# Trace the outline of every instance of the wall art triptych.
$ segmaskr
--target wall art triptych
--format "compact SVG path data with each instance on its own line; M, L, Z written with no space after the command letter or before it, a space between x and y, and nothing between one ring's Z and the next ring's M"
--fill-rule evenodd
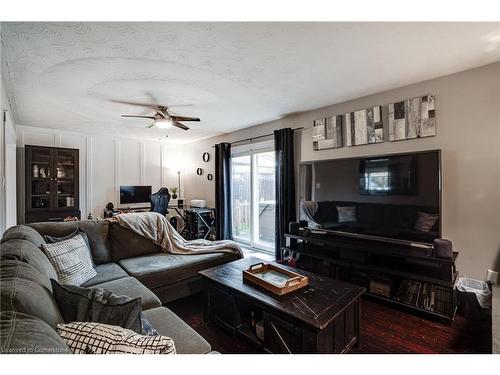
M388 141L394 141L434 136L436 135L435 111L435 100L434 95L426 95L393 103L383 106L376 106L340 115L315 120L313 124L313 150L319 150L343 147L343 125L345 125L346 146L353 146L380 143L386 140L385 131L388 130ZM388 121L385 125L384 117Z

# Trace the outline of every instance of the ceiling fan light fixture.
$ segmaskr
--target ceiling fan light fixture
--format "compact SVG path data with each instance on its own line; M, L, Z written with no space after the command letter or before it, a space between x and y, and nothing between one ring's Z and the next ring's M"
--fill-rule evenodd
M155 121L155 126L161 129L167 129L172 127L173 125L173 123L171 119L158 119L156 120Z

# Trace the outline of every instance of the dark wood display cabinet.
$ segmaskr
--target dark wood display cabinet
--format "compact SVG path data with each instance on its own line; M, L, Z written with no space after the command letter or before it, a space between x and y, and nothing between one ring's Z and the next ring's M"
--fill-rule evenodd
M25 150L25 223L45 221L62 221L68 216L80 218L79 201L79 150L74 149L36 146L26 145Z

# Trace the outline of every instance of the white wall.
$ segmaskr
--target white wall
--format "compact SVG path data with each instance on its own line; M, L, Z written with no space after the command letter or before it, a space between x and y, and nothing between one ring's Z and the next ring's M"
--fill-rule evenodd
M177 186L176 162L183 153L185 146L176 144L143 141L130 139L87 135L78 133L33 127L17 126L18 184L18 223L24 223L24 145L31 145L73 148L79 149L80 169L80 209L82 218L86 218L89 212L94 216L102 217L105 204L111 201L115 207L119 206L119 185L152 185L153 192L163 186L168 187Z
M213 144L224 141L229 142L270 133L279 128L288 127L305 127L303 131L296 133L296 160L301 161L434 149L442 149L443 195L443 236L452 240L455 250L459 251L458 268L463 275L484 279L487 268L500 269L500 62L487 66L459 73L299 114L218 137L191 144L185 149L189 160L186 179L187 197L206 199L213 206L215 197L214 182L207 181L205 175L200 177L195 174L196 167L204 167L208 170L213 170L213 159L208 165L200 160L202 153L209 150L213 157ZM380 105L429 93L436 94L436 112L437 136L428 138L318 151L312 149L312 123L314 119L348 112L376 105Z
M15 177L16 169L15 154L16 134L12 120L10 104L7 97L4 84L3 75L0 79L0 171L0 235L9 227L16 224L16 181ZM4 122L4 111L6 121Z
M5 114L5 149L4 158L5 168L4 172L5 176L4 190L5 198L5 230L17 224L17 211L16 198L17 194L16 173L16 135L10 112L8 110Z

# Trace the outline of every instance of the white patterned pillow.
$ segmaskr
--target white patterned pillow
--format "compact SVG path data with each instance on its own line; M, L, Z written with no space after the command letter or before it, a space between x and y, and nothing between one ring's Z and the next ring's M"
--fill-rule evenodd
M159 335L155 336L142 335L127 329L122 328L118 326L89 322L75 322L67 324L57 324L57 331L73 353L78 354L176 354L174 342L171 338Z
M92 264L91 254L86 242L81 235L77 235L69 239L58 242L46 244L42 244L42 249L57 273L58 280L60 284L79 286L88 280L98 275Z

